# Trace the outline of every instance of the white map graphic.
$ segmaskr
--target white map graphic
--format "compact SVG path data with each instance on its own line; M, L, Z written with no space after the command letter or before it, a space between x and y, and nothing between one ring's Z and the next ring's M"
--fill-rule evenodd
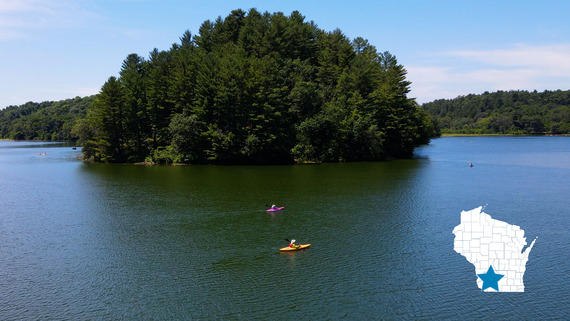
M488 214L482 212L482 206L472 210L461 212L461 223L452 230L455 235L454 250L463 256L474 265L477 277L477 286L485 292L524 292L523 278L530 251L531 251L537 238L536 237L523 253L522 250L527 244L524 231L518 226L494 219Z

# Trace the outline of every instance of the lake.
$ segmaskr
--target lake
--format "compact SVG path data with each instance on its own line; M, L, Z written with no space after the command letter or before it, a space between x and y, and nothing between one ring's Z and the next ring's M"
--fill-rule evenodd
M62 143L0 141L0 320L120 320L215 319L280 320L480 319L515 320L570 319L567 295L570 291L570 137L444 137L418 148L414 159L369 163L275 166L148 166L84 163L76 159L81 153ZM453 228L460 223L460 212L480 206L492 217L522 227L529 242L538 236L526 267L524 293L484 293L477 287L474 266L453 250ZM285 238L313 244L309 250L281 254L278 249L287 245ZM264 210L273 203L286 209L271 215Z

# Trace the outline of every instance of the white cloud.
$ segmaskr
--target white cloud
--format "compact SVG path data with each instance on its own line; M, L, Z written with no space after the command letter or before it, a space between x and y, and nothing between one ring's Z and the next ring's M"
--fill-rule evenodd
M20 11L24 11L28 10L33 9L33 4L37 2L38 1L28 0L12 0L10 1L4 1L0 2L0 13L11 12Z
M448 99L472 93L478 94L486 91L509 90L566 90L570 89L570 44L562 44L558 45L542 46L518 45L512 48L489 50L453 51L430 56L430 63L407 66L408 78L412 83L410 97L417 97L418 102L422 103L442 98Z
M9 1L0 1L0 41L5 40L10 40L16 38L25 38L33 30L73 25L79 23L92 14L83 10L74 2L70 0L13 0Z
M458 51L452 52L448 55L471 61L505 67L520 67L541 68L541 71L545 71L552 75L562 76L570 74L570 45L566 44L564 45L538 46L518 45L516 47L509 49L481 51Z

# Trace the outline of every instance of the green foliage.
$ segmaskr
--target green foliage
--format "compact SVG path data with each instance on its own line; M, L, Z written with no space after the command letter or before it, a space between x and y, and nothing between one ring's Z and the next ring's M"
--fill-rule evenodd
M106 160L114 162L123 162L127 160L126 147L125 122L126 118L124 113L125 101L121 84L115 77L110 77L106 83L102 86L101 91L97 98L94 102L89 119L97 129L95 139L98 143L97 149L102 150Z
M176 154L179 162L186 163L197 162L201 162L205 161L204 156L200 151L207 149L208 142L205 137L204 132L206 127L204 123L201 123L196 115L189 116L185 116L181 114L177 114L173 116L171 123L170 121L169 129L172 135L172 143L171 141L172 152Z
M83 98L78 97L61 101L36 103L30 102L20 106L10 106L4 109L0 110L0 138L20 140L66 141L74 141L78 139L78 135L72 132L72 128L78 120L84 118L89 107L95 98L95 95Z
M122 93L124 101L123 111L125 120L123 124L124 128L127 152L130 161L139 161L147 155L149 148L146 139L146 134L149 130L150 122L149 115L147 109L148 102L147 95L147 64L143 58L135 54L131 54L124 61L121 69L119 81L122 88Z
M328 162L375 160L411 156L415 147L428 142L433 133L431 118L411 99L407 98L410 82L406 81L406 71L389 52L380 53L362 37L351 41L338 29L331 32L323 31L296 11L287 16L282 13L261 13L252 8L249 12L234 10L227 17L204 22L194 37L188 30L180 37L180 42L166 51L152 50L147 60L133 53L124 60L118 78L110 77L103 87L87 116L74 124L72 133L79 136L86 158L107 162L200 163L291 163L295 160ZM14 127L10 134L26 137L26 127Z
M164 147L160 147L154 150L153 150L152 154L145 159L145 163L150 163L162 165L166 165L176 163L181 163L182 161L181 155L175 152L172 146L168 146Z
M458 97L450 100L439 100L429 103L423 104L423 109L430 113L440 132L444 134L523 134L527 135L542 134L570 134L570 91L555 91L534 92L520 91L500 91L493 93L486 92L480 95L471 95Z

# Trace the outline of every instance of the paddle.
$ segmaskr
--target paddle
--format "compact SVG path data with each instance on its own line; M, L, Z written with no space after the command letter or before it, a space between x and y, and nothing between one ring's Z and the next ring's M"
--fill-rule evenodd
M284 240L290 243L291 245L291 241L289 239L285 238ZM297 248L301 246L296 244L295 245L294 244L295 248Z

